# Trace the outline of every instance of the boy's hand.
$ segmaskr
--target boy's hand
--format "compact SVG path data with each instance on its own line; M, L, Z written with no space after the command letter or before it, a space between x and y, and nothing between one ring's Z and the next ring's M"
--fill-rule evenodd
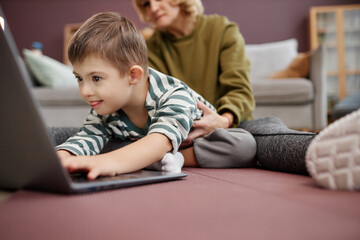
M69 172L82 171L88 171L87 177L90 179L95 179L101 175L112 176L116 175L116 170L115 162L110 159L104 158L103 160L98 157L102 155L92 156L75 156L68 152L60 149L57 153L60 159L62 164Z
M70 172L83 170L88 172L87 177L90 179L94 179L101 175L108 176L113 176L117 174L127 173L139 170L148 166L153 163L162 159L164 155L172 149L171 141L164 135L160 133L152 133L124 147L110 152L92 156L74 156L69 152L62 150L58 150L58 156L60 157L62 165ZM137 150L142 148L142 151Z

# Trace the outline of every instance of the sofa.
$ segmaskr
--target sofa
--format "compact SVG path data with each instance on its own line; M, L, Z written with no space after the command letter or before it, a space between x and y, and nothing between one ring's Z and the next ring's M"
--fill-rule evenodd
M80 96L77 85L77 81L72 72L71 66L63 64L47 56L39 54L28 49L24 49L23 52L25 64L27 67L31 76L33 88L32 89L33 96L40 106L40 111L47 126L52 127L80 127L83 123L90 110L89 106Z
M291 67L298 55L296 39L290 39L277 42L261 44L246 45L246 50L252 65L251 75L251 82L256 103L254 114L255 118L260 118L268 116L274 116L282 119L289 128L299 130L322 130L327 124L326 80L324 62L324 49L320 48L310 53L308 61L299 65L309 64L309 70L300 75L294 74L287 74L287 68ZM81 98L77 90L76 81L72 75L70 67L45 56L37 56L29 51L24 51L25 60L30 71L35 79L33 91L35 99L39 102L44 119L48 126L55 127L77 127L81 126L90 109ZM270 78L278 73L280 77ZM284 74L280 75L282 70Z
M327 126L327 99L326 92L325 49L320 47L314 51L307 53L298 53L297 48L297 42L294 38L284 41L246 46L247 53L252 64L251 69L250 78L256 103L254 114L256 118L271 116L277 117L284 121L287 126L292 129L318 131Z

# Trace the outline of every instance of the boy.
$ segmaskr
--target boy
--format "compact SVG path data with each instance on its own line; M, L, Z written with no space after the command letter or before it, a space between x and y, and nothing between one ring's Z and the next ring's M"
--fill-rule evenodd
M147 51L146 44L140 32L129 20L114 13L101 13L93 16L84 23L71 39L68 51L69 59L73 66L75 75L78 81L80 95L92 108L83 126L78 133L56 148L63 165L70 171L83 170L88 171L88 179L94 179L101 175L114 175L139 170L150 165L157 170L180 172L184 161L182 154L177 152L181 143L186 139L194 120L201 118L202 113L197 107L197 100L202 102L215 111L215 108L183 83L176 79L149 68L147 64ZM136 141L125 147L106 153L98 155L109 139L114 137L123 140L129 139ZM184 150L186 161L194 161L194 154L187 154Z

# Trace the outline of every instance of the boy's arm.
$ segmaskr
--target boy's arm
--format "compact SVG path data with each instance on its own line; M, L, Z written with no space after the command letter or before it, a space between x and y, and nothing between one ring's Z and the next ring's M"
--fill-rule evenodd
M94 155L98 154L108 141L110 137L111 133L109 129L105 127L103 121L103 117L99 115L92 109L85 122L82 128L73 136L69 138L63 143L55 147L56 150L64 152L68 151L72 155Z
M84 170L88 171L88 179L94 179L101 175L107 175L112 176L118 174L139 170L157 161L161 160L166 153L172 150L172 145L170 140L165 135L158 133L152 133L129 145L111 152L106 153L93 156L68 156L66 157L60 156L63 166L66 167L69 171Z

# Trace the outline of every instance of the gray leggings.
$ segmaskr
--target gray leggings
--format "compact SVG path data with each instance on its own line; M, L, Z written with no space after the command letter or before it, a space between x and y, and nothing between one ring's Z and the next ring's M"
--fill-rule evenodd
M243 122L239 126L245 129L253 135L257 143L257 151L255 157L258 167L269 170L308 175L305 163L305 157L308 146L316 135L315 133L298 131L290 129L285 125L283 121L275 117L265 117Z

